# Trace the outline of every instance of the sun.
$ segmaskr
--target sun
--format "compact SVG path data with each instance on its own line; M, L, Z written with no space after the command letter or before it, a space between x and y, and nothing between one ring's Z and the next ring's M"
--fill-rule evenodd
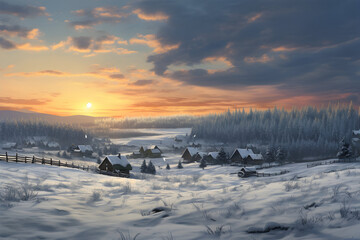
M92 103L89 102L89 104L88 102L86 106L88 110L89 109L92 107Z

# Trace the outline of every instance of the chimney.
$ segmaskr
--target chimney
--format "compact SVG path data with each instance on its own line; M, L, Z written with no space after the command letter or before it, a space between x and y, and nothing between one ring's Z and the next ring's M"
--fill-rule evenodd
M121 153L118 153L118 157L121 158Z

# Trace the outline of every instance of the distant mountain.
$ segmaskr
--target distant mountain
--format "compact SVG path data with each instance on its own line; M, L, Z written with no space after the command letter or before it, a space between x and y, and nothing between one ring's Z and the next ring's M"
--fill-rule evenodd
M64 116L66 117L40 113L28 111L18 111L4 110L0 110L0 122L3 121L21 121L36 120L49 122L54 123L80 124L84 124L88 125L94 123L96 119L101 119L99 118L84 115Z

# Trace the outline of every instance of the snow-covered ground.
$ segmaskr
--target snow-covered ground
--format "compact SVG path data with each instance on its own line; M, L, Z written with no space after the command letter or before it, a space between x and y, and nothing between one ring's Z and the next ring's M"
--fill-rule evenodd
M254 177L243 179L229 173L237 172L238 168L229 166L210 166L202 170L195 164L184 164L184 169L177 169L173 163L170 170L157 168L157 176L140 174L136 164L133 178L128 179L105 176L79 170L32 164L12 163L0 162L0 239L123 239L132 239L139 233L137 240L167 239L270 239L360 239L360 163L345 163L319 166L307 169L305 163L294 164L261 170L265 172L278 172L285 169L291 171L287 174L273 177Z

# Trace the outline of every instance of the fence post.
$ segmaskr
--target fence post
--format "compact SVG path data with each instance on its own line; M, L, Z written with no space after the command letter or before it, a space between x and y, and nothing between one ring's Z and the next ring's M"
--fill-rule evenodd
M68 167L67 162L65 163L65 167Z
M35 163L35 156L33 154L32 163Z
M25 163L27 163L27 157L25 155Z
M73 161L71 167L74 168L74 164Z
M50 165L53 165L52 158L50 158Z
M43 156L42 160L42 164L45 164L45 160Z
M15 159L17 163L18 161L18 153L16 153L16 159Z
M8 162L8 153L6 151L6 162Z
M61 166L61 161L59 159L59 166Z

